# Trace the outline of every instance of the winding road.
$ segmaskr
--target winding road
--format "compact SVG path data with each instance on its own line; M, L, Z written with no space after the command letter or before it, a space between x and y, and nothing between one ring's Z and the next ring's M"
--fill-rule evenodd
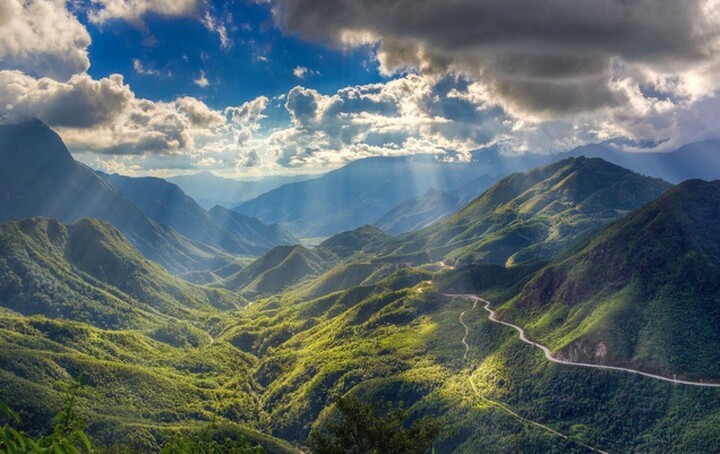
M520 340L526 343L542 350L547 360L557 364L606 370L620 371L639 375L676 384L680 384L694 386L720 388L720 383L710 383L685 380L680 380L627 368L620 367L569 361L558 359L554 357L548 347L535 342L527 338L525 331L519 326L500 320L496 317L496 312L490 309L490 302L474 294L445 294L446 297L458 297L472 300L476 304L479 302L485 303L484 309L489 313L489 320L515 329L519 334ZM466 346L466 351L465 356L466 358L469 348L463 337L463 342ZM461 322L466 330L466 336L468 328L462 321L463 312L461 315Z
M474 394L481 400L500 409L525 424L539 428L548 432L555 436L571 441L589 450L603 454L610 454L607 452L599 449L573 437L569 436L557 431L546 425L526 418L517 413L507 406L499 402L490 399L482 395L476 385L473 381L472 376L468 376L468 380ZM463 357L466 361L470 350L470 346L467 341L467 337L469 333L469 328L464 322L463 317L467 311L461 311L459 318L459 322L464 328L465 332L461 341L465 349ZM473 302L472 310L476 308L478 301L482 301L489 305L488 302L478 297L472 298ZM468 295L444 295L452 297L465 297ZM489 309L486 304L486 310Z
M459 320L460 324L464 327L465 332L463 337L461 341L465 349L464 357L462 358L466 360L470 350L470 346L467 342L467 337L469 333L469 328L464 322L463 318L466 312L464 311L460 313ZM475 309L477 305L477 301L475 301L472 308Z

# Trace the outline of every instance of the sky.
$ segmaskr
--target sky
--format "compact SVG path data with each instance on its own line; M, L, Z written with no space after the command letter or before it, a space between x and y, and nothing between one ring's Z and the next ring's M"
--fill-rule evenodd
M76 159L100 170L125 174L166 176L207 170L228 177L321 172L364 157L435 153L456 161L469 159L471 151L492 146L508 154L561 152L588 143L607 142L630 152L668 151L690 142L718 138L720 71L720 0L240 0L232 1L178 0L0 0L0 117L36 116L59 132Z

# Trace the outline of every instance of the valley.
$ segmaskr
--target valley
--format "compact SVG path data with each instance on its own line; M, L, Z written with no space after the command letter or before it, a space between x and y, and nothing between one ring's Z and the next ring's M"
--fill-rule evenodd
M180 435L208 433L261 445L266 452L307 452L309 436L336 423L338 399L349 396L368 402L402 403L411 423L428 417L442 426L432 445L436 452L517 452L530 453L639 452L706 453L720 450L720 280L720 184L696 179L673 184L632 171L596 157L568 157L506 174L480 164L440 163L427 157L362 160L314 179L287 182L237 206L204 208L177 186L160 178L136 178L94 172L73 159L56 133L37 120L0 126L0 196L0 400L19 413L20 429L36 437L50 432L68 382L82 376L76 406L97 449L157 452ZM324 237L312 247L298 244L298 236ZM342 192L329 190L347 178L355 182ZM403 186L412 168L418 183L410 189ZM38 168L36 161L59 163Z

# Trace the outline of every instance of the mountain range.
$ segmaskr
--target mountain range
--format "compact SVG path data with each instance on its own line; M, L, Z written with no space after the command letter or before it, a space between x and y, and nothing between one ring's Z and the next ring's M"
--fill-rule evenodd
M597 158L591 159L582 157L566 159L525 173L516 173L504 178L452 216L417 232L401 236L386 246L386 252L405 254L426 251L438 259L445 259L459 264L483 262L514 266L540 260L548 260L578 238L654 199L671 186L664 181L642 176Z
M295 244L297 240L288 232L276 225L266 225L255 219L237 214L218 206L207 212L177 186L162 179L149 177L141 178L132 178L115 174L109 175L100 173L100 176L142 211L148 217L161 224L169 226L188 238L223 250L236 255L253 256L261 255L273 247L279 245Z
M74 161L58 136L43 124L33 121L0 125L0 398L23 417L19 427L37 436L50 432L54 415L62 408L61 384L80 374L84 380L75 399L89 435L98 446L133 452L156 452L180 434L251 439L272 453L298 452L310 433L337 425L337 397L357 397L361 402L400 401L410 422L428 417L443 423L434 445L435 452L715 452L720 450L720 401L717 388L705 385L720 383L720 181L688 180L676 185L601 159L566 155L559 161L537 155L524 159L486 150L472 154L473 163L444 163L433 157L365 159L313 180L285 184L243 204L235 211L218 205L207 211L176 185L160 179L100 174ZM712 154L712 144L700 151L682 150L671 160ZM302 236L322 236L300 246L285 227ZM690 164L676 167L682 172L714 171ZM456 294L473 294L488 301L486 310L476 301ZM525 341L502 321L525 331Z
M234 261L231 255L258 256L279 244L295 244L295 239L287 232L277 226L265 225L256 220L233 215L228 217L222 210L214 210L215 219L176 186L158 178L134 178L97 173L74 160L58 135L36 119L19 123L0 124L0 220L20 220L28 217L41 216L58 219L63 222L73 222L86 217L96 218L108 221L121 230L136 247L147 257L175 273L218 268Z
M669 153L638 153L623 152L610 145L599 144L578 147L567 152L550 155L546 154L504 155L495 147L473 151L467 163L449 163L431 155L410 157L372 158L358 161L314 179L284 185L234 207L235 211L258 218L265 222L278 223L300 237L327 236L367 224L383 226L392 234L404 233L427 225L467 204L481 192L499 179L513 172L524 171L572 157L600 158L643 175L663 179L674 184L694 177L709 180L720 178L720 140L689 144ZM427 195L427 191L438 191L461 199L454 208L447 196Z
M189 175L181 175L167 178L168 182L175 184L204 208L209 209L217 205L230 207L259 196L269 191L288 183L307 180L318 177L314 175L269 176L253 180L238 180L220 177L208 171L204 171Z
M37 119L14 124L10 123L0 124L0 216L0 220L17 220L38 216L58 219L63 222L73 222L85 217L92 217L108 221L124 233L133 244L147 257L159 263L169 270L179 272L216 267L231 261L230 257L213 248L187 239L172 229L151 220L126 198L89 168L74 160L58 135Z

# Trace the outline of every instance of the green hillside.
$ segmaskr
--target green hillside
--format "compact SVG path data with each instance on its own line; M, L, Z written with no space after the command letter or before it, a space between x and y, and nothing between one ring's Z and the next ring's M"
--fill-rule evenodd
M366 225L355 230L339 233L329 238L321 243L318 248L328 250L334 255L342 259L348 258L354 254L364 251L367 252L373 252L377 250L380 245L391 238L378 228L370 225Z
M438 285L455 285L467 276L466 270L448 271L436 276L418 271L402 270L375 285L357 287L304 302L283 303L284 294L258 302L228 327L221 338L258 359L255 376L264 390L262 400L272 434L291 440L303 441L312 427L322 425L336 396L348 394L367 400L390 399L404 401L413 418L430 415L441 418L446 428L435 443L436 452L567 452L574 453L589 452L586 444L610 452L700 452L720 444L707 438L720 435L714 425L720 418L717 390L682 387L625 373L599 371L549 364L540 351L519 341L515 331L488 321L485 312L465 300L445 298L424 281L438 279ZM514 278L497 271L484 285L498 289ZM467 327L468 357L464 359L463 328L458 318L462 313ZM526 274L511 271L516 279L527 279ZM565 439L549 430L562 433Z
M493 186L454 215L418 232L402 236L386 247L386 251L406 253L427 250L437 259L443 258L459 264L480 262L514 266L549 259L578 238L620 217L652 200L670 187L668 183L639 175L599 159L571 158L529 172L510 175Z
M624 365L670 376L720 379L720 216L720 183L691 180L677 186L658 199L602 231L577 253L546 268L530 281L519 296L502 309L506 317L523 321L533 336L549 343L560 357L605 364Z
M299 245L294 246L278 246L243 269L224 280L223 285L227 288L240 291L243 295L252 296L260 294L267 294L280 291L306 278L320 274L327 266L324 260L313 252Z
M171 275L160 266L144 258L114 227L102 221L83 219L69 226L43 218L33 218L21 221L8 221L0 225L0 305L23 315L41 314L50 317L76 320L102 327L115 328L146 325L156 318L177 317L181 318L196 317L200 314L239 308L243 303L241 299L224 290L205 288L190 284Z

